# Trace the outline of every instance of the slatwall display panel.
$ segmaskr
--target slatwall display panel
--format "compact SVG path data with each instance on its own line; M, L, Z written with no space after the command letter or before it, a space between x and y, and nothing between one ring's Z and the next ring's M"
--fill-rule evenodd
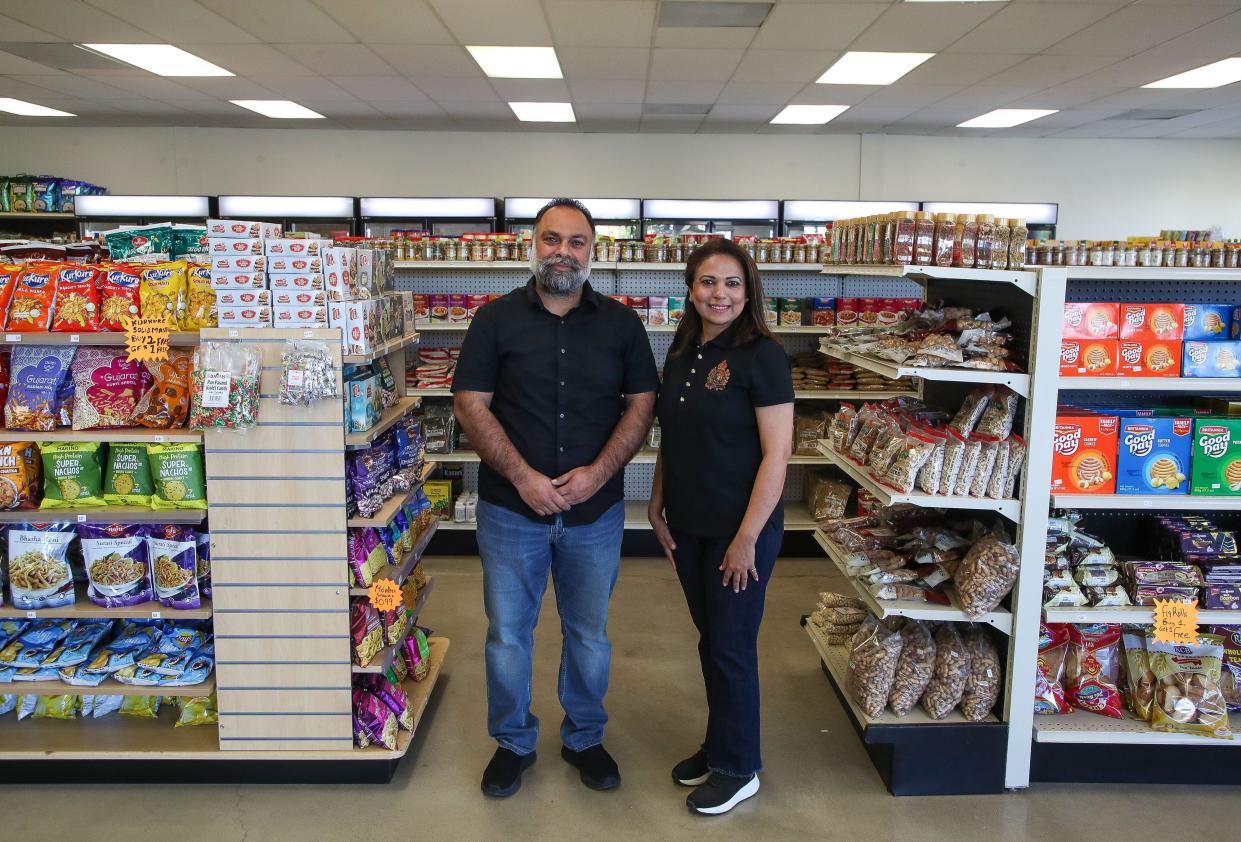
M833 276L840 279L841 284L839 296L851 298L923 298L922 288L918 282L907 279L848 275L844 276Z
M340 711L350 696L351 670L347 649L342 658L340 645L349 635L349 596L344 577L346 552L343 418L340 400L324 401L295 413L270 396L260 401L258 427L245 432L209 431L203 436L209 468L208 495L214 501L212 515L212 550L223 574L214 593L217 640L217 680L220 691L220 737L222 749L321 750L351 745L351 720ZM287 339L314 339L328 343L338 372L341 365L340 330L223 330L203 331L203 340L242 343L259 350L263 395L278 393L282 355ZM331 711L291 711L282 695L329 692L340 697ZM334 579L323 582L323 563L338 565ZM248 562L259 565L234 578L229 572ZM287 559L315 560L312 568Z
M760 274L766 297L837 297L841 288L839 278L822 274L818 269L810 268L803 272L772 271ZM684 270L680 268L660 269L625 269L623 263L616 273L616 294L623 295L668 296L686 295L687 289L684 279Z

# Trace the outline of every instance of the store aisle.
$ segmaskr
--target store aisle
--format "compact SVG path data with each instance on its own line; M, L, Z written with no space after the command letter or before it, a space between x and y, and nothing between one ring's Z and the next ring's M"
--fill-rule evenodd
M413 748L390 786L147 786L11 787L0 790L0 811L13 838L131 838L169 831L180 839L242 840L374 836L425 840L524 839L661 839L684 833L725 830L748 839L976 840L1053 840L1109 834L1138 820L1137 840L1184 833L1182 815L1193 815L1197 839L1228 839L1231 789L1080 786L1040 786L1037 791L1007 796L896 799L888 796L828 685L797 619L833 581L824 560L781 561L771 585L762 637L765 769L761 794L726 817L706 819L688 814L683 801L687 791L670 782L668 769L694 748L702 727L702 695L692 632L678 586L666 562L647 559L625 561L613 605L611 628L614 662L607 744L619 762L625 783L613 794L587 791L560 757L555 682L560 639L550 594L538 633L535 698L543 724L539 763L526 775L521 793L502 802L485 799L479 791L479 776L494 747L485 733L482 655L485 630L477 559L427 558L426 566L437 582L423 621L453 641L442 679ZM1177 801L1177 811L1151 809L1154 794Z

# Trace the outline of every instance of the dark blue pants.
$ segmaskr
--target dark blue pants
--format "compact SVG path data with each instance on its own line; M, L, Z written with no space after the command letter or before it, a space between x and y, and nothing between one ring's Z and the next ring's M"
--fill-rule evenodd
M708 722L703 747L711 771L747 778L761 769L759 690L757 639L764 608L765 591L782 542L783 529L763 531L756 543L755 558L759 581L750 580L746 589L738 592L722 585L723 573L719 569L732 538L711 538L691 535L673 528L676 567L692 619L700 634L699 651L708 704Z

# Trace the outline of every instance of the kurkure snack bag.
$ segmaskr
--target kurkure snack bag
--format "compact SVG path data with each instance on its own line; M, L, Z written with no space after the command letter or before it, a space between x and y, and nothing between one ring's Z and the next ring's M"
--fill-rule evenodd
M140 283L141 313L144 317L156 317L162 314L174 325L180 325L185 304L186 266L185 261L168 261L139 268Z
M216 294L211 282L211 270L209 264L202 264L195 261L187 261L186 306L181 314L180 329L184 331L194 331L217 326Z
M99 328L105 331L124 331L123 321L125 317L137 317L140 312L140 295L141 267L133 264L110 264L101 268L97 283L98 296L100 305Z
M4 324L7 318L11 298L15 289L17 278L24 267L20 265L0 263L0 324Z
M99 328L99 302L96 281L98 270L94 267L82 264L65 264L56 268L52 279L55 292L54 317L52 327L53 332L97 332Z
M29 262L19 274L9 307L6 330L12 332L48 332L51 321L51 315L55 291L54 274L59 264L48 262Z

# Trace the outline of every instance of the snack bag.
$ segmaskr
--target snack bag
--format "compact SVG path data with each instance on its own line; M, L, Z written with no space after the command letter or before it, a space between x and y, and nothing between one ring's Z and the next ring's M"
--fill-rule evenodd
M11 299L15 290L18 277L25 267L19 264L0 263L0 324L5 324Z
M42 461L38 450L33 442L9 442L0 444L0 509L36 509L42 494Z
M384 645L384 637L381 619L377 610L369 602L353 601L350 607L351 636L353 644L355 662L360 666L366 667L378 654Z
M158 260L161 255L165 259L172 254L174 248L173 239L173 229L169 223L138 226L126 226L101 233L112 260L119 261L135 257Z
M57 401L65 383L71 383L69 372L74 353L74 347L44 347L29 345L20 345L13 348L12 354L10 387L5 406L5 427L11 430L29 430L51 432L57 428L59 417Z
M210 547L210 534L204 530L196 530L197 556L197 574L201 598L212 598L211 556Z
M103 506L102 489L102 466L99 442L75 442L57 441L40 443L40 449L43 461L44 483L44 497L40 509L87 507Z
M75 600L73 577L68 558L70 544L75 536L73 525L63 523L59 524L16 524L7 531L9 583L12 607L23 609L56 608L73 604Z
M148 555L156 599L164 606L179 609L199 608L201 604L197 575L197 538L192 528L188 526L170 524L150 527L146 535Z
M1211 633L1221 637L1223 644L1223 655L1220 688L1230 711L1241 711L1241 627L1235 626L1216 625L1210 628Z
M172 227L172 256L178 258L188 255L206 254L208 250L208 238L206 225L174 223Z
M1128 707L1136 718L1150 722L1157 680L1150 668L1145 629L1143 627L1126 625L1122 630L1122 638L1125 660L1126 700Z
M1118 686L1120 666L1120 627L1116 624L1069 625L1070 648L1066 662L1066 687L1070 703L1075 707L1114 718L1123 718L1123 707Z
M223 429L247 429L257 424L260 401L260 371L258 351L255 346L210 342L203 342L195 353L191 384L190 427L196 431L208 428ZM224 382L226 388L214 388L218 384Z
M153 596L147 553L147 544L143 527L114 524L103 525L81 524L78 529L83 561L88 581L87 595L91 602L104 607L124 607L151 601Z
M1196 644L1191 645L1157 642L1149 635L1147 643L1151 671L1158 680L1152 711L1151 725L1154 731L1191 734L1220 739L1232 740L1226 702L1220 688L1221 668L1224 648L1222 638L1216 635L1200 634Z
M1034 713L1039 714L1060 714L1072 712L1064 688L1065 666L1069 643L1068 624L1053 624L1041 623L1040 628L1039 649L1035 687Z
M10 332L47 332L50 324L55 292L54 274L59 264L44 262L31 262L19 273L9 308L6 330Z
M151 505L152 509L205 509L207 505L201 445L194 443L154 443L146 445L154 487Z
M169 359L162 361L147 361L145 365L153 383L141 397L135 408L132 420L140 426L155 429L170 429L184 426L189 413L191 371L193 363L193 351L185 348L170 348Z
M174 727L208 725L218 724L218 715L216 694L214 692L210 695L205 697L178 697L180 712Z
M154 488L146 445L139 443L118 443L109 445L107 466L103 487L103 498L106 505L150 506Z
M201 265L195 262L190 262L187 267L186 306L181 315L179 327L183 331L197 331L203 328L215 327L218 323L216 304L216 293L211 283L211 270L209 266Z
M133 264L111 264L102 269L97 280L97 288L99 303L99 329L105 331L124 331L123 319L137 317L140 312L140 297L141 267Z
M102 347L84 347L79 350L70 367L75 387L72 427L76 430L99 429L129 426L140 397L144 394L150 376L142 363L129 360L125 349Z
M94 267L82 264L69 264L58 267L53 274L53 282L55 293L53 332L99 332L99 315L100 311L96 281L98 270Z
M141 314L145 317L165 316L174 327L182 322L185 303L186 273L186 263L182 261L168 261L139 268L140 284Z

